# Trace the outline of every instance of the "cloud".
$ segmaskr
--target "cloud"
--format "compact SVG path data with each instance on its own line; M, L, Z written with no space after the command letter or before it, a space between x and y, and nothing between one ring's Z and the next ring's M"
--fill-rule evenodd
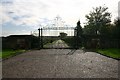
M112 20L114 20L118 15L118 4L119 0L90 0L92 1L86 0L0 0L0 25L3 25L3 35L18 34L27 34L34 30L35 28L37 30L41 25L46 27L47 25L52 26L53 23L54 25L54 18L58 15L63 18L61 19L66 22L65 23L75 27L76 26L76 22L80 19L82 27L85 26L82 24L86 22L86 20L85 15L90 13L89 12L92 10L93 7L103 6L104 4L109 8L108 11L111 12L112 16ZM46 32L45 34L50 34Z
M0 12L2 12L0 15L4 16L3 17L3 21L0 23L4 23L3 24L9 21L15 23L17 25L25 24L28 25L34 24L35 25L39 24L37 23L37 19L38 21L44 13L46 9L47 5L44 4L38 0L34 1L34 0L27 1L23 0L12 0L14 1L10 0L12 1L11 3L13 4L8 5L6 5L10 3L6 2L2 2L3 4L0 8Z
M104 4L109 7L109 11L112 12L113 18L116 17L117 12L116 14L114 11L117 11L117 5L119 0L103 0L90 0L92 1L86 0L1 0L1 2L0 4L3 6L0 6L0 16L4 16L2 18L2 20L0 20L0 23L4 24L8 22L14 23L14 24L18 25L35 26L39 26L40 24L44 24L52 22L50 20L54 19L55 16L59 14L66 22L66 23L71 25L76 26L76 22L80 19L82 24L83 23L85 22L85 15L89 13L92 9L92 7L95 7L104 5Z

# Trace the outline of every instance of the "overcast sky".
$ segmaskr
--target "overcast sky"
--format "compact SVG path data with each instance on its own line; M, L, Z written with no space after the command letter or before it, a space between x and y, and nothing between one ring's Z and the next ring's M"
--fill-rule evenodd
M68 24L72 26L76 26L76 23L79 19L81 22L82 27L86 21L85 15L90 14L88 13L94 9L91 8L101 6L105 6L109 8L108 10L112 15L112 20L114 20L118 15L118 4L119 0L0 0L0 16L2 16L2 19L0 20L0 24L2 24L2 30L3 36L14 34L30 34L30 31L35 31L33 30L37 29L40 24L46 24L50 22L52 20L58 15Z

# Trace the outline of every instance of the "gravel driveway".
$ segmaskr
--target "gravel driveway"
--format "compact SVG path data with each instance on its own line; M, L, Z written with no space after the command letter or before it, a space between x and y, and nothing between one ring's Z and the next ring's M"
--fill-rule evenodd
M85 52L85 53L81 50L60 49L44 49L42 50L36 50L27 52L16 56L6 60L4 60L2 64L3 68L3 78L118 78L118 61L101 55L93 52Z
M49 44L44 45L44 48L55 48L53 49L58 48L69 48L71 47L67 45L64 41L60 39L61 40L57 40Z

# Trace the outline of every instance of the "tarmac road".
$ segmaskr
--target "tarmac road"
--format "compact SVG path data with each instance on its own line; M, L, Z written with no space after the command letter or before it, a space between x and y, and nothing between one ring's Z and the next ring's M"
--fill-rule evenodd
M3 78L118 78L118 61L101 55L93 52L85 52L81 50L60 49L59 49L44 49L40 50L35 50L27 52L24 53L11 58L3 61L2 63L3 71Z

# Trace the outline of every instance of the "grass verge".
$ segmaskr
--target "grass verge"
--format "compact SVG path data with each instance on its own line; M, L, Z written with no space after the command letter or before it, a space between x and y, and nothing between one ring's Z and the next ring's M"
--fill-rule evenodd
M119 59L120 59L120 49L97 49L96 51L101 54L112 58Z
M22 53L26 51L27 50L17 50L5 49L7 50L2 50L2 52L0 52L0 58L5 59L16 55Z

